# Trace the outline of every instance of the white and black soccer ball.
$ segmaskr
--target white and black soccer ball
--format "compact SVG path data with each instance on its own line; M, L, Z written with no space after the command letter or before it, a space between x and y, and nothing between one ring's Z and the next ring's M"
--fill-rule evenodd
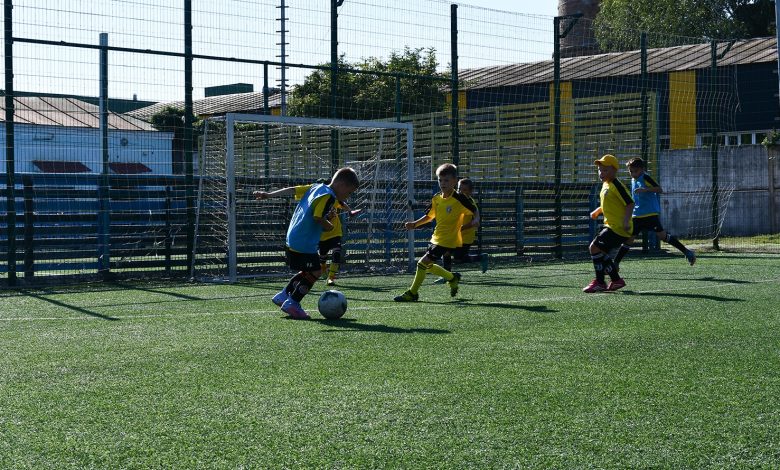
M334 290L328 290L323 292L319 298L318 305L318 309L321 315L327 319L337 319L343 316L347 309L347 299L340 291Z

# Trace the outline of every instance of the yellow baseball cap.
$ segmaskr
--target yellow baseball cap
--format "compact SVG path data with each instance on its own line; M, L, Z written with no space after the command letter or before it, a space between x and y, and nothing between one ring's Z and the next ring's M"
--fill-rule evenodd
M616 157L610 154L606 154L601 158L594 161L596 165L612 166L616 169L619 169L619 165L618 161Z

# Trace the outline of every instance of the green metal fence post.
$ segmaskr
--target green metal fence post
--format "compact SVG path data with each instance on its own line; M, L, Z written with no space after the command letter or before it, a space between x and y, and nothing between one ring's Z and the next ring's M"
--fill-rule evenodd
M264 145L263 149L264 159L264 174L265 178L268 178L270 174L270 143L269 128L267 124L263 124L264 138ZM267 62L263 64L264 75L263 86L263 111L264 115L270 115L269 106L269 100L268 96L270 91L269 87L268 72L268 64Z
M459 163L459 103L458 66L458 41L457 4L452 4L450 9L451 11L451 51L452 73L451 82L452 92L451 105L452 132L451 136L452 142L452 163L457 166Z
M561 91L560 87L561 79L561 70L560 41L565 38L583 15L577 14L575 15L558 16L554 18L554 50L553 54L554 68L553 87L554 113L554 159L555 223L555 244L554 253L556 258L562 258L562 187L561 136ZM561 24L562 20L570 20L565 30L561 32Z
M642 121L641 126L641 158L647 163L649 160L649 127L648 123L649 115L648 89L647 54L647 33L642 31L640 40L641 58L641 117Z
M720 122L715 100L717 82L716 81L718 60L724 57L735 43L731 40L726 46L724 50L719 55L717 50L718 44L716 40L711 40L710 44L711 48L711 67L709 85L710 98L711 122L712 127L711 136L712 143L711 148L712 196L711 214L714 233L712 244L714 250L719 250L719 235L718 228L719 210L718 206L719 202L719 179L718 144L717 140Z
M35 221L34 198L32 175L27 174L22 177L23 185L24 213L24 273L25 281L32 282L34 275L34 225Z
M195 195L194 188L193 119L194 114L193 105L193 60L192 37L192 0L184 0L184 86L185 90L184 131L185 192L187 219L187 266L194 270Z
M99 212L98 217L98 257L97 264L99 273L104 276L110 273L110 202L109 169L108 98L108 33L100 33L100 42L99 107L99 121L101 140L102 168L98 191Z
M5 126L6 148L6 184L7 214L6 219L8 286L15 286L17 281L16 264L16 223L15 178L15 163L14 152L15 146L14 123L14 87L13 74L14 70L13 53L13 0L4 0L4 22L5 34L4 38L5 66Z
M338 7L342 4L344 0L331 0L331 60L330 77L331 81L330 86L331 98L330 117L334 119L339 117L337 112L338 74ZM337 129L331 129L331 173L335 172L339 167L339 137Z

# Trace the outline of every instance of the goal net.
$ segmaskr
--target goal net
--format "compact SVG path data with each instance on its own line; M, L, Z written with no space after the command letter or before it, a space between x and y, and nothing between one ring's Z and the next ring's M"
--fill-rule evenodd
M337 168L348 166L356 170L361 185L346 202L353 210L360 209L360 215L349 219L346 213L340 214L344 230L341 273L407 271L414 261L412 234L403 229L403 222L412 218L410 201L414 199L413 131L411 124L365 121L315 119L243 114L228 114L224 117L206 119L200 144L194 253L191 273L194 278L234 281L239 278L288 273L284 260L286 229L297 202L291 197L258 201L252 196L255 190L271 191L291 186L328 182Z

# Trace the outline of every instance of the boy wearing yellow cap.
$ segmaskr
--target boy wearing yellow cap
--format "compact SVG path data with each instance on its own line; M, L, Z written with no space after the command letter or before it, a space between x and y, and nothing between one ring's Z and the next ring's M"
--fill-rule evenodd
M618 290L626 285L625 281L620 277L612 259L608 256L611 250L619 247L632 236L633 230L632 215L634 204L631 194L624 184L616 178L619 165L617 158L612 155L608 154L593 162L597 165L599 178L602 182L602 187L600 193L600 206L590 214L592 219L596 219L600 215L604 215L604 227L590 244L589 248L596 276L582 291L586 293ZM611 280L608 286L605 282L605 275L609 275Z

